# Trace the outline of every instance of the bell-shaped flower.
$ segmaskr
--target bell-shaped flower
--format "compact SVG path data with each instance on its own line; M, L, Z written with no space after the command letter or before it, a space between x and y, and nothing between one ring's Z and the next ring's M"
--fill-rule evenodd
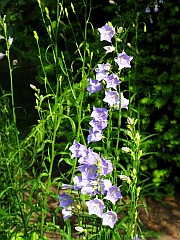
M107 120L102 120L100 119L96 120L94 119L89 122L89 123L93 129L93 131L100 131L106 128L107 126Z
M94 199L89 201L86 201L86 204L88 208L89 215L95 214L96 215L101 218L103 211L105 207L105 206L102 200L101 200L97 198Z
M108 76L107 76L105 80L106 84L107 84L106 87L107 88L112 88L116 90L117 90L117 87L119 84L121 82L116 74L112 74Z
M86 155L87 148L83 145L77 142L76 141L75 139L73 142L73 144L69 149L72 153L71 158L77 157L78 158Z
M99 160L98 165L98 172L100 176L104 176L111 173L113 170L113 166L110 160L105 160L103 157Z
M105 199L110 200L115 206L116 201L117 201L121 198L122 198L121 192L119 187L113 186L112 186L108 189L107 194L104 198Z
M108 110L104 108L99 108L93 107L93 112L92 110L91 117L92 117L96 120L100 120L99 119L103 120L107 120L108 114Z
M115 30L113 26L112 26L108 23L106 23L103 27L99 28L98 29L99 33L100 31L100 41L106 40L105 41L111 42L112 36L113 38L115 34Z
M68 194L64 193L58 195L60 202L60 207L65 208L73 203L73 201Z
M95 151L94 153L91 148L87 148L89 149L86 151L86 155L80 158L79 158L78 162L81 164L93 165L97 163L98 159L100 159L99 153L98 155Z
M101 140L102 138L102 131L93 131L93 128L90 128L89 130L89 134L87 138L88 142L88 144L91 142L96 142Z
M114 60L118 65L119 66L119 70L123 69L124 68L131 68L130 61L134 58L131 56L129 56L124 52L120 53L118 55Z
M64 221L68 219L72 216L72 207L68 207L63 209L62 208L62 213Z
M117 214L113 211L107 211L107 212L102 214L102 221L103 219L102 224L104 226L111 226L109 227L114 228L114 226L117 220Z
M107 104L111 107L113 107L117 109L119 108L119 93L116 91L105 91L105 98L102 100L107 103L109 103Z
M87 181L95 180L97 177L97 166L93 165L89 165L85 164L87 165L81 165L77 167L78 169L82 174L82 180L89 180Z
M93 80L92 78L88 78L88 84L87 89L89 93L90 96L92 93L100 91L102 88L102 84L97 80Z

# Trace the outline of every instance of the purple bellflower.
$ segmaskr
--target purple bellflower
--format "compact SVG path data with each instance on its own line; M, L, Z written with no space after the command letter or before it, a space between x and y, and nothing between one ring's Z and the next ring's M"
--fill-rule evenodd
M102 218L103 220L102 225L105 226L111 226L109 227L114 228L114 226L117 220L117 214L113 211L107 211L107 212L102 214Z
M88 149L85 156L84 156L80 158L79 158L78 162L81 164L93 165L97 163L98 159L100 159L99 153L98 155L95 151L94 153L91 148L88 148Z
M103 211L105 207L103 201L97 198L94 199L89 201L86 201L86 204L88 208L89 214L89 215L94 214L101 218Z
M146 13L150 13L151 11L149 7L146 7L145 11Z
M119 70L123 69L124 68L131 68L130 61L134 58L131 56L129 56L124 52L120 53L118 55L114 60L118 65L119 66Z
M113 166L110 160L106 160L102 157L99 162L98 167L100 170L99 174L100 176L104 176L111 173L113 170Z
M105 72L103 71L108 72L110 70L111 64L107 63L101 63L103 64L98 64L98 68L95 69L95 72Z
M108 189L107 194L104 198L105 199L110 200L115 206L116 201L117 201L121 198L122 198L121 192L119 187L113 186L112 186Z
M112 186L112 182L108 179L101 179L100 181L100 185L102 192L103 195L107 195L107 193L108 189Z
M100 41L106 40L105 41L111 42L111 38L113 38L115 34L115 30L113 26L109 26L111 25L108 23L106 23L103 27L99 28L98 29L99 33L100 31Z
M83 145L77 142L76 141L75 139L73 142L73 144L69 149L72 153L71 159L72 158L76 157L78 158L86 155L87 148Z
M89 122L89 123L93 129L93 131L100 131L106 128L107 126L107 120L102 120L100 119L96 120L94 119Z
M77 167L78 169L82 174L82 180L89 180L87 181L95 180L97 177L97 167L94 165L89 165L85 164L87 165L81 165Z
M156 3L154 6L154 12L158 12L159 11L158 7L159 7Z
M89 130L89 134L87 138L88 142L88 144L91 142L96 142L101 141L102 137L102 131L93 131L93 128L90 128Z
M113 107L117 109L119 108L119 93L116 91L105 91L105 98L102 100L107 103L109 103L107 104L111 107Z
M65 208L73 203L73 201L68 194L64 193L58 195L60 202L60 207Z
M88 78L88 84L87 89L89 93L90 96L92 93L100 91L102 88L102 84L97 80L93 80L92 78Z
M108 116L108 110L104 108L99 108L93 107L93 112L92 110L91 117L92 117L96 120L102 119L100 120L105 121L106 121Z
M107 77L107 78L103 80L105 80L107 85L106 84L106 88L112 88L116 90L117 90L117 86L119 85L120 81L117 75L116 74L112 74L108 76Z
M66 208L68 209L62 209L62 213L64 221L68 219L72 216L72 212L71 208Z
M107 74L110 69L111 65L108 63L104 64L105 63L101 64L98 64L98 68L95 69L96 75L96 80L100 81L104 79L106 79L107 75L108 76Z
M74 186L74 190L78 190L82 188L82 176L74 176L73 178Z

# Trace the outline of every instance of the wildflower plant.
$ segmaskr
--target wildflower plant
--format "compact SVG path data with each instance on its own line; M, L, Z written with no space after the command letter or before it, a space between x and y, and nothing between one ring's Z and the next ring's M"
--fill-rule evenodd
M128 173L121 164L119 155L120 133L120 126L122 115L122 109L128 110L130 114L129 106L130 100L124 97L124 93L120 90L121 78L121 70L127 68L131 68L131 62L134 58L126 54L124 50L118 54L118 42L116 42L117 34L111 23L106 23L103 27L99 28L100 40L112 43L114 37L115 45L103 47L107 54L113 54L113 50L117 54L113 61L104 63L98 63L94 74L95 78L87 78L87 90L90 97L98 92L104 92L104 97L101 101L101 106L92 106L93 109L91 115L92 120L89 122L90 128L87 137L87 144L82 144L75 140L69 149L71 153L72 162L75 157L77 160L76 173L73 177L68 193L73 192L69 195L64 193L59 195L60 203L64 220L66 220L77 215L79 227L86 230L81 232L88 239L88 234L92 234L92 236L99 236L98 239L107 239L114 234L119 239L124 239L123 236L129 239L137 239L138 223L138 214L137 210L140 191L138 184L138 175L141 153L139 148L140 144L140 135L135 134L135 121L131 119L132 123L127 125L128 129L127 131L130 137L129 141L134 143L137 148L132 146L123 148L128 150L133 157L133 162L137 164L132 164L132 173ZM118 216L123 207L121 188L119 179L128 182L132 200L132 204L126 206L128 209L128 217L123 220L118 220ZM119 128L115 134L113 130L113 115L117 112ZM101 149L102 154L93 150L94 143L99 143L101 140L103 145ZM93 220L91 229L86 228L88 214ZM125 178L118 178L117 172L124 172L129 176L123 175ZM120 233L120 229L125 230L122 237ZM72 196L74 191L77 191L76 197ZM66 195L66 203L64 203L63 195ZM104 230L109 227L112 231ZM82 216L84 213L85 221ZM116 72L112 71L117 68ZM128 122L131 120L128 117ZM116 138L116 144L114 141Z

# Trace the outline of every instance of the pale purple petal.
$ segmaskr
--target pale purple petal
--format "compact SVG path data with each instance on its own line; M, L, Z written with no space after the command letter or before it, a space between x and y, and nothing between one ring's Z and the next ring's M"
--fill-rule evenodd
M129 99L127 99L124 97L122 91L121 93L121 108L123 108L128 109Z
M86 155L87 148L83 145L77 142L76 141L75 139L73 142L73 144L69 149L72 153L71 159L72 158L76 157L78 158Z
M113 107L117 109L119 108L119 93L116 91L105 91L105 98L102 100L107 103L108 103L110 107Z
M63 209L62 212L63 217L64 221L68 219L72 216L72 210L70 209Z
M93 128L90 128L89 130L89 134L87 138L88 141L88 145L90 142L94 142L101 141L102 137L102 131L93 131Z
M60 207L65 208L73 203L73 201L68 194L64 193L58 195L60 202Z
M116 201L117 201L121 198L122 198L121 192L119 187L113 186L109 188L107 192L107 194L104 198L104 199L109 200L115 205Z
M97 198L94 199L89 201L86 201L86 204L88 208L89 215L94 214L98 216L99 217L101 217L104 209L105 207L103 201Z
M113 211L107 211L107 212L102 214L102 220L103 218L102 225L105 226L111 226L109 227L114 228L114 224L116 223L117 219L117 214Z
M106 40L105 41L111 42L111 38L115 35L115 31L114 27L109 25L109 23L106 23L105 26L104 26L100 28L98 28L98 30L100 33L100 41Z
M93 80L92 78L88 78L88 84L87 89L89 93L90 96L92 93L100 91L102 88L102 84L97 80Z
M128 56L125 52L121 52L123 53L118 54L117 58L114 59L114 60L118 65L119 67L119 71L120 70L124 68L131 68L130 61L134 58L130 56Z
M98 164L99 170L99 174L100 176L104 176L111 173L113 170L113 166L110 160L106 160L102 157L100 161L99 162L99 166Z
M108 114L108 110L104 108L99 108L93 107L93 112L92 110L91 117L92 117L96 120L102 119L103 120L107 120Z
M117 90L117 87L119 84L121 82L116 74L112 74L108 76L107 75L106 79L103 80L105 80L107 85L106 84L106 88L112 88L116 90Z

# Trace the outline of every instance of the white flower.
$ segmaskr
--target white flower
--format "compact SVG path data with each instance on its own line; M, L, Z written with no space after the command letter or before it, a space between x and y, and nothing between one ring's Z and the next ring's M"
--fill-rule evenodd
M110 53L114 51L115 49L115 47L110 45L111 46L107 46L103 47L106 51L106 53Z

